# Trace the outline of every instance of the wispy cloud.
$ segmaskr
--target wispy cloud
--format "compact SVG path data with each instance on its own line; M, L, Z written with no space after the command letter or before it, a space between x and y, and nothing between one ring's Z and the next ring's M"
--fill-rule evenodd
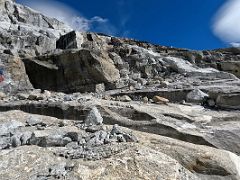
M77 11L67 5L54 0L37 0L39 1L33 0L19 0L22 4L26 5L46 15L57 19L63 22L64 22L74 29L80 31L95 31L105 33L112 35L115 35L116 31L116 28L110 23L108 19L97 16L95 16L91 18L87 18L82 15Z
M221 8L217 13L215 17L214 18L213 27L213 31L217 37L218 37L223 41L233 46L239 47L240 45L240 0L228 0Z
M124 0L119 0L118 2L117 0L118 13L120 22L119 25L119 29L121 29L121 36L125 37L129 37L131 32L129 31L131 30L127 29L127 23L129 22L130 18L130 12L132 11L129 11L128 7L132 5L131 2L132 1Z

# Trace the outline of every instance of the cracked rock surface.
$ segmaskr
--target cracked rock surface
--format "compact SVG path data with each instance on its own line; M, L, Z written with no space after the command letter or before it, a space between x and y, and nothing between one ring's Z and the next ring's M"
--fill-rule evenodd
M100 129L93 132L88 132L86 124L81 126L78 121L69 120L62 122L64 120L46 116L30 114L15 110L1 113L0 121L1 127L5 127L7 132L11 131L9 145L4 147L0 152L0 174L3 179L72 179L92 179L96 178L105 179L110 179L114 177L121 179L133 178L140 179L149 179L160 178L167 179L171 178L182 179L239 179L239 166L240 158L236 154L226 151L206 146L197 145L157 135L132 130L115 125L102 125ZM27 122L32 118L37 119L37 124L30 126ZM38 123L46 128L38 130ZM0 139L3 140L3 132ZM8 122L13 123L10 127ZM12 120L17 118L17 122Z
M0 179L7 180L48 180L61 179L65 180L114 179L213 180L240 180L240 174L240 66L240 48L233 48L199 51L189 50L156 45L131 39L118 38L102 34L87 32L77 32L58 20L46 16L32 9L18 4L11 0L0 0L0 72L1 77L0 86Z

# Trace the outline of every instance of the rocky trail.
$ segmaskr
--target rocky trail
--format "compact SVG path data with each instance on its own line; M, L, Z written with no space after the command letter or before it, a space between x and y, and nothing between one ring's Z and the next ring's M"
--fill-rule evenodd
M58 20L45 16L38 12L29 8L18 4L11 0L0 0L0 179L5 180L19 179L40 180L65 179L74 180L87 179L125 179L202 180L240 180L240 174L240 61L240 48L234 48L199 51L166 47L145 42L88 32L77 32Z

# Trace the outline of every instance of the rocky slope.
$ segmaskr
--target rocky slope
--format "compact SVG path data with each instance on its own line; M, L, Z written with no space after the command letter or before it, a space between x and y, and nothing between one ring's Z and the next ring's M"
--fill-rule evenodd
M55 19L47 17L27 7L22 6L10 0L0 0L0 134L0 179L32 179L162 179L204 179L231 179L235 180L240 179L240 125L239 121L240 97L240 65L240 50L236 48L221 49L209 51L196 51L166 47L129 39L118 38L101 34L86 32L77 32Z

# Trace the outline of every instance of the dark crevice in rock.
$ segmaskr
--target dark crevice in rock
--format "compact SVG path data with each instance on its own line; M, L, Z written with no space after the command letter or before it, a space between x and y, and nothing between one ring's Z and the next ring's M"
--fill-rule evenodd
M55 91L59 90L60 91L65 89L58 89L63 83L64 85L64 78L62 69L58 68L54 66L50 67L42 66L37 63L33 61L27 60L23 60L23 61L25 65L26 72L32 85L35 87L33 88L42 89L43 89ZM62 88L64 88L63 85Z
M87 34L87 40L89 41L93 41L92 35L91 34Z
M109 109L119 114L124 117L126 117L133 120L140 121L150 121L155 119L154 117L146 113L142 112L129 108L112 107L109 107Z
M138 100L142 98L143 97L149 97L147 98L151 99L155 96L159 96L163 97L167 99L171 102L180 102L184 100L186 100L187 94L192 91L187 89L186 89L183 89L179 90L160 90L154 91L142 90L131 92L125 92L115 93L111 95L115 97L120 96L127 95L132 98L130 99L137 100Z
M54 28L50 22L48 22L48 21L43 15L42 18L48 25L50 29L54 29Z
M189 118L185 116L179 114L169 113L167 114L162 114L166 117L170 117L175 119L182 120L187 122L191 122L193 121Z
M19 15L18 7L15 5L14 6L14 11L13 15L16 17L19 22L26 23L26 20Z
M89 110L84 110L80 108L76 107L71 107L71 106L64 108L60 106L56 105L52 104L54 105L38 104L39 105L33 104L23 104L25 105L20 105L0 106L0 111L19 110L29 113L34 114L44 115L54 117L61 119L78 120L80 121L85 119L86 116Z
M11 15L8 14L8 16L12 24L16 24L16 22Z
M195 163L197 164L193 165L192 169L196 172L200 174L213 175L224 176L228 176L232 174L230 173L225 169L224 168L219 166L218 164L214 164L210 159L200 159L198 158Z
M168 126L161 124L151 124L153 125L137 126L125 126L131 128L133 128L132 129L144 132L160 135L176 139L191 143L200 145L204 145L212 147L216 147L215 146L207 141L202 137L185 133L177 131L177 130L169 126ZM124 126L123 124L122 126Z

